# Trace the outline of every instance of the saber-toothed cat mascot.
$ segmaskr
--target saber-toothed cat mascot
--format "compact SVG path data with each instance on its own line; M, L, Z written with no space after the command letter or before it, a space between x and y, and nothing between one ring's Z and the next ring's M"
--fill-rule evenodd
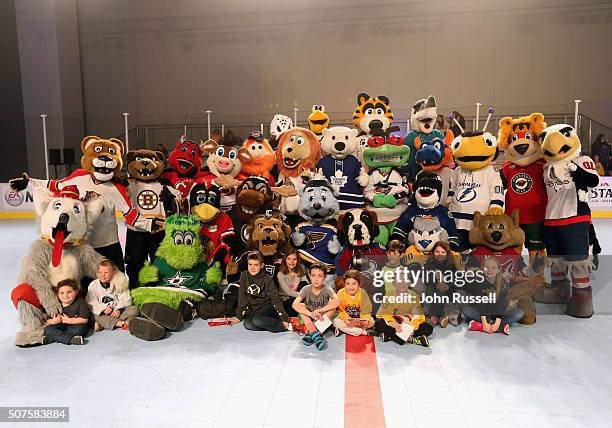
M46 320L55 316L61 312L61 305L53 289L61 280L68 279L80 280L84 276L96 278L98 265L104 258L89 245L84 242L87 232L102 211L103 205L101 198L94 198L86 202L80 201L77 186L65 186L60 193L52 196L46 188L36 188L34 195L34 203L37 214L40 218L40 239L32 243L28 252L23 258L18 280L19 285L12 291L11 298L19 314L19 318L22 328L17 334L15 345L25 347L41 345ZM127 280L122 272L117 272L111 281L115 287L127 289Z

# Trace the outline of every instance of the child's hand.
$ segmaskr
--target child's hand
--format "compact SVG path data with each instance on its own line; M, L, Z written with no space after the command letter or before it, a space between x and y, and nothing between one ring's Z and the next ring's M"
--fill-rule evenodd
M120 315L120 311L118 309L114 309L116 310L113 310L111 314L109 315L114 318L118 318Z
M62 320L62 316L59 314L47 320L47 324L51 325L55 325L60 323Z
M319 320L322 316L322 315L319 309L315 310L316 311L311 312L312 318L316 319L314 320Z
M227 319L231 324L235 324L240 322L240 320L236 317L231 317Z
M400 332L402 331L402 327L400 323L395 322L390 325L395 329L396 332Z
M104 314L109 315L113 312L113 308L109 305L108 304L104 311Z
M70 317L67 316L63 314L61 314L61 322L64 323L69 323Z

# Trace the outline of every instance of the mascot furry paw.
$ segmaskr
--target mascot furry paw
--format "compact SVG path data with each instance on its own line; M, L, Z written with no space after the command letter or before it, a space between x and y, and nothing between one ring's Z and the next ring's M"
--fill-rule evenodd
M156 258L152 264L146 264L138 275L141 287L131 291L134 304L138 305L145 318L138 318L130 321L130 332L135 336L145 340L156 340L165 336L165 330L179 330L183 323L177 320L191 320L195 311L193 303L199 301L216 292L222 276L218 263L208 268L200 241L200 222L197 217L172 215L166 220L166 234L156 253ZM164 328L163 335L160 326Z
M496 257L499 261L506 284L508 296L508 310L519 308L523 310L524 315L520 322L524 324L534 324L536 319L536 310L533 298L538 280L537 278L530 278L524 275L526 265L521 255L525 235L519 224L519 213L516 209L511 216L504 214L500 215L482 214L478 212L474 213L473 225L469 235L470 241L475 247L470 253L469 266L481 266L484 257Z
M11 298L18 312L22 328L18 333L14 344L23 347L41 345L45 321L61 312L61 305L52 288L60 281L66 279L74 279L78 281L85 276L96 278L99 263L104 259L91 246L84 243L88 229L100 214L103 204L101 198L94 198L85 203L78 198L78 189L74 186L66 186L60 193L52 196L46 189L38 188L34 194L34 203L37 214L40 218L40 239L34 242L22 260L22 266L18 278L19 285L12 291ZM123 273L117 271L117 275L124 277Z

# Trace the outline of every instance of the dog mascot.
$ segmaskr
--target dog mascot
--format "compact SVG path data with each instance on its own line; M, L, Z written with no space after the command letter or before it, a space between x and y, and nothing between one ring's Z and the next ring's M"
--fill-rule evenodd
M358 149L357 130L344 127L323 128L321 142L321 148L326 155L318 161L317 167L331 184L338 196L340 210L345 210L353 208L363 208L364 204L363 189L369 182L369 176L363 168L360 161L354 155Z
M321 155L320 145L317 136L309 130L299 127L295 127L280 134L278 144L276 151L276 163L279 173L277 183L278 186L284 185L294 188L297 192L295 196L281 197L279 209L287 218L288 224L293 228L302 220L298 213L299 193L310 179L314 173L315 166Z
M547 192L544 184L543 173L545 162L542 158L542 153L538 141L538 137L547 125L544 121L544 116L540 113L533 113L529 116L513 119L509 117L502 118L499 122L499 128L498 141L500 149L505 151L506 160L500 172L506 189L505 200L505 214L511 214L514 210L518 210L521 228L525 233L525 245L529 252L531 266L537 257L545 257L544 223L547 201ZM541 276L545 271L541 270Z
M89 245L84 242L88 231L96 221L104 206L101 198L95 197L85 202L79 199L79 192L76 186L65 186L60 192L52 196L46 188L36 188L34 194L34 205L40 220L40 239L33 242L28 252L23 258L17 286L12 291L11 298L18 312L22 329L18 332L15 343L18 347L25 347L41 345L46 320L62 312L62 307L52 287L65 278L79 280L84 276L96 278L98 265L104 258ZM116 272L111 281L116 288L127 288L127 280L122 272Z
M335 270L334 261L336 256L341 249L341 245L338 239L334 220L339 210L339 205L332 187L324 177L317 176L308 182L300 194L300 198L298 210L300 214L305 221L297 225L291 237L291 242L299 251L303 263L307 266L317 263L327 266L329 282L333 283Z
M589 250L591 222L591 211L588 203L589 189L597 186L600 180L591 157L581 155L581 143L575 130L571 125L559 124L545 128L540 136L542 154L546 162L544 169L544 180L548 197L544 222L546 249L551 270L552 281L550 286L538 289L535 296L536 301L547 303L567 303L566 314L577 318L590 318L593 314L592 289L590 285L590 271ZM567 277L568 268L572 279L571 288Z
M143 218L156 218L165 220L167 215L177 212L180 206L180 192L171 186L163 184L159 180L163 172L165 158L162 152L141 149L126 153L127 168L130 177L128 181L128 193L132 204L138 211L139 215ZM126 271L128 275L130 288L136 288L138 284L138 273L143 266L145 261L154 261L155 253L164 236L163 230L152 233L140 230L128 224L126 237L125 252Z
M219 208L226 213L234 207L236 200L236 188L245 177L241 174L242 166L242 162L249 162L253 159L250 153L246 148L237 148L225 145L221 145L213 140L208 140L200 145L203 153L208 154L206 164L208 168L208 172L203 175L202 180L209 186L213 183L220 187L221 191L221 199L219 203Z
M339 286L343 281L342 277L347 270L353 269L360 271L363 277L363 287L372 299L376 291L374 284L374 276L376 271L381 270L387 262L386 250L374 240L379 233L376 212L363 209L352 209L345 212L338 217L338 237L343 247L337 256L335 261L337 278L336 285Z
M329 116L326 114L324 105L313 105L311 112L308 117L307 120L310 130L316 135L319 140L322 138L322 134L324 130L328 128L329 124Z
M525 275L526 266L521 254L522 249L525 238L525 234L520 226L518 210L514 210L510 216L506 214L496 215L484 215L475 211L472 227L469 234L470 241L475 247L470 253L467 266L482 266L482 262L485 257L496 257L499 261L502 269L501 273L505 281L505 287L501 292L507 293L508 306L505 310L513 310L518 308L523 311L523 316L520 322L524 324L533 324L536 320L536 310L533 298L537 283L542 281L535 278L530 278Z
M141 308L142 317L131 320L129 326L131 334L144 340L159 340L165 336L166 330L177 331L182 327L184 321L191 320L195 314L195 307L194 303L216 293L222 278L222 273L217 263L209 268L205 260L200 239L200 220L193 216L184 216L172 215L167 218L165 229L165 236L157 251L155 260L150 264L146 263L139 274L140 287L131 291L133 302Z
M451 188L449 192L450 201L449 208L455 220L459 239L459 250L463 252L470 249L469 233L475 211L486 212L491 209L494 214L503 214L504 202L504 192L503 185L500 175L491 164L497 158L498 150L496 138L485 130L494 110L489 108L489 115L482 131L462 132L462 134L454 139L451 146L457 167L454 171L451 182ZM451 119L458 123L451 115Z
M77 187L80 197L85 197L89 191L101 196L104 203L104 208L91 227L86 240L92 247L106 258L112 261L122 272L125 268L122 249L119 242L118 229L115 212L119 211L123 213L124 220L127 224L144 231L153 232L161 230L165 221L161 218L143 218L131 203L126 187L118 179L123 164L122 157L125 148L120 140L112 138L108 140L95 136L88 136L80 143L83 154L81 161L82 168L76 170L69 176L60 180L45 180L33 179L24 173L21 178L10 180L11 187L15 190L24 190L30 181L36 187L46 187L54 192L58 192L68 185L73 185Z
M364 190L364 194L368 208L376 213L380 234L375 238L382 246L386 245L399 217L408 207L409 203L410 189L406 178L398 169L408 162L409 150L405 144L402 137L390 136L386 138L382 136L374 136L368 140L368 146L363 153L364 163L371 168L369 181Z
M193 184L204 176L204 172L201 171L202 165L202 151L199 145L192 141L187 139L184 134L170 154L168 158L168 165L170 169L164 172L163 177L169 181L175 189L181 192L182 199L186 199Z
M455 251L458 247L458 239L454 220L446 207L441 204L441 197L443 190L443 183L441 177L433 171L423 170L418 175L413 187L412 203L401 215L395 226L391 239L396 239L405 243L408 236L414 225L416 218L434 218L447 232L447 241Z
M449 130L444 133L434 128L437 115L437 108L435 96L431 95L426 99L419 100L412 106L410 121L411 130L406 137L406 144L410 150L410 155L408 163L409 177L410 183L414 182L417 174L421 168L432 170L437 169L447 177L443 180L445 184L443 195L442 203L446 202L449 180L448 171L442 168L444 164L448 165L452 159L450 152L447 148L454 138L452 131Z

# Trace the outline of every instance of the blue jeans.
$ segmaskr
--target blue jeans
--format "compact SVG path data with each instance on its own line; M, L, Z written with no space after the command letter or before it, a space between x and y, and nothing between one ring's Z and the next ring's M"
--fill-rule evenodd
M505 312L502 316L501 327L507 324L511 324L517 322L524 317L524 311L519 308ZM465 305L461 307L461 311L464 317L468 320L474 320L480 322L482 313L472 306Z
M46 326L44 330L44 335L48 337L53 342L59 342L65 344L70 344L70 340L75 336L85 336L88 330L88 324L67 324L59 323L61 324L50 325Z

